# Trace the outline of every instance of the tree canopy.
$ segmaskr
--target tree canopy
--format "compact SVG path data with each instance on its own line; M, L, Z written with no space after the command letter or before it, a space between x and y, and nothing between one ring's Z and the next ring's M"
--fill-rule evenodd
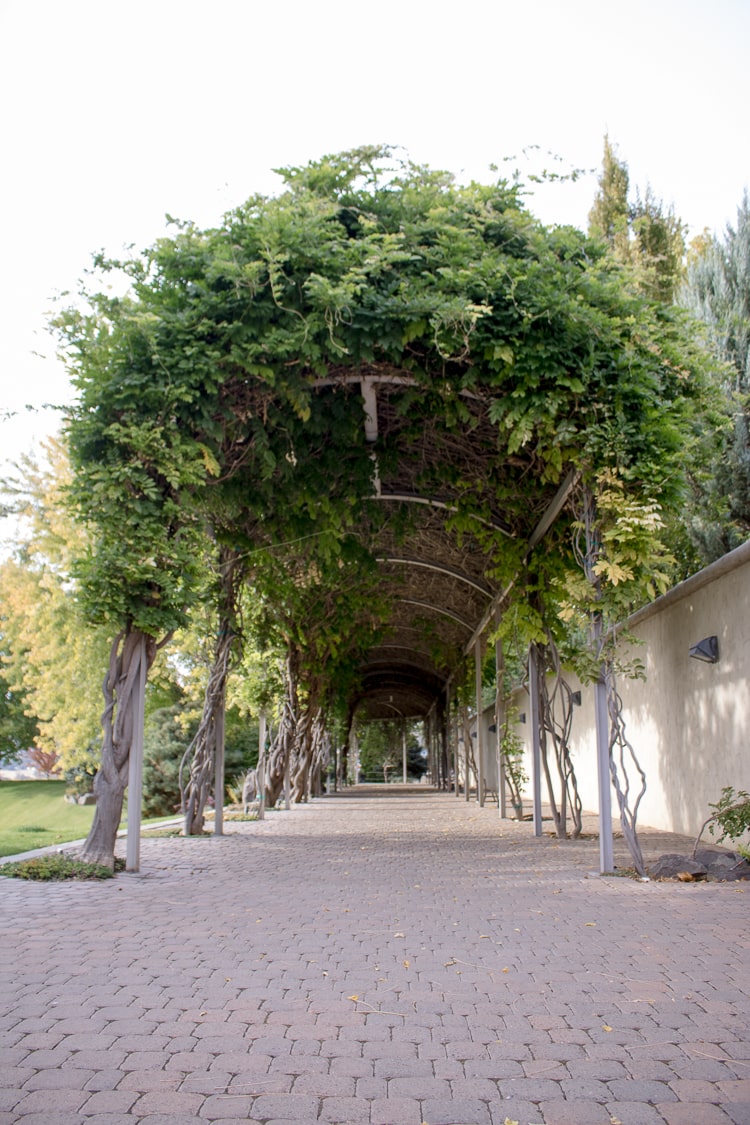
M253 197L209 231L186 223L129 262L98 261L100 269L124 271L131 285L125 297L93 291L88 312L70 311L59 324L80 397L68 424L76 505L90 532L91 551L79 568L90 615L160 637L184 621L196 592L197 545L208 535L247 556L249 580L266 607L268 627L288 639L290 620L317 661L348 660L392 617L397 580L373 589L373 566L385 541L392 557L414 549L414 534L428 539L434 512L412 503L374 503L377 493L441 501L452 543L463 539L481 554L480 574L493 592L516 575L535 527L565 474L574 468L594 487L604 471L614 474L629 497L666 505L679 493L681 432L700 384L700 364L674 311L633 290L618 264L596 244L570 228L546 230L524 210L514 184L458 186L449 174L395 161L386 150L362 149L282 171L285 188L276 198Z

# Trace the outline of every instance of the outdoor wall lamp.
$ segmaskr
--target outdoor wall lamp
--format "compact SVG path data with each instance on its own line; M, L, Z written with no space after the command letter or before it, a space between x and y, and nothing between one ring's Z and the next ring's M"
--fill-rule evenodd
M714 664L719 661L719 652L718 639L716 635L706 637L689 648L689 656L704 662Z
M575 706L582 706L582 694L580 690L573 692L571 692L570 697L571 704Z

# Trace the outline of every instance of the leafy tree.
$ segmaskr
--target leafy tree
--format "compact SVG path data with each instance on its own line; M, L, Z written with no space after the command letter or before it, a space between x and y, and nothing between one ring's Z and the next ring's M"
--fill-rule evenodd
M688 513L690 536L704 562L709 562L746 540L750 530L750 202L746 193L738 209L736 227L728 226L722 239L703 236L694 247L688 264L687 281L680 294L681 302L705 325L709 347L719 362L715 366L715 386L720 395L723 409L713 418L707 418L703 439L703 455L692 475L694 502Z
M56 752L46 750L36 747L32 747L29 752L29 758L33 765L48 778L52 777L60 773L60 760L59 756Z
M360 769L366 780L386 782L403 779L403 726L398 720L385 720L364 724L358 731ZM418 733L413 724L407 724L407 776L412 779L420 779L428 770L427 762L422 756Z
M37 723L35 717L28 712L27 693L23 690L15 690L11 688L5 675L0 672L0 764L12 764L23 751L33 747L37 738Z
M73 766L79 758L85 758L100 729L102 660L106 651L106 636L90 628L82 612L73 572L73 558L84 550L85 535L66 510L64 495L71 478L66 452L59 442L52 439L43 446L44 460L23 457L15 477L3 484L9 506L19 519L19 533L13 554L0 565L0 594L3 606L2 630L6 645L4 673L17 706L23 706L36 733L32 740L44 751L59 755L63 769Z

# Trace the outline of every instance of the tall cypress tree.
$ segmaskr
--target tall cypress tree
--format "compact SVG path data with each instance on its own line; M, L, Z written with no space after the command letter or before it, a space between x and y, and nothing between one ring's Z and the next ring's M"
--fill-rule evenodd
M629 175L627 163L620 159L609 137L605 135L602 169L598 182L598 189L589 216L589 234L606 241L615 257L635 270L641 288L649 298L668 304L672 303L682 276L685 251L685 226L675 215L673 208L666 208L648 185L643 195L637 190L634 203L629 201Z
M602 169L598 182L599 186L594 202L588 217L590 234L607 242L616 253L626 259L629 242L629 207L628 202L629 176L627 164L619 159L608 135L605 135Z

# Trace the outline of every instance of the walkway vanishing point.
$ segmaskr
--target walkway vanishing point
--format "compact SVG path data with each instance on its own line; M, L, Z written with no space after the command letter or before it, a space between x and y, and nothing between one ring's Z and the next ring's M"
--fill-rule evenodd
M387 797L364 788L270 815L262 822L228 824L225 838L144 840L141 872L101 884L35 884L0 879L3 963L0 975L0 1125L178 1125L235 1122L366 1125L615 1125L748 1125L750 1121L750 885L651 883L596 875L597 841L534 840L531 825L497 821L497 812L424 789L389 787ZM643 833L647 859L675 849L672 837Z

